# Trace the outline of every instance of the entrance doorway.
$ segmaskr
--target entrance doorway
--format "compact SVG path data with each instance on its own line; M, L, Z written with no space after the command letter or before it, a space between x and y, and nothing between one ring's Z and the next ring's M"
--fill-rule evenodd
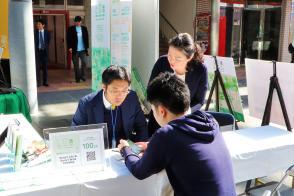
M226 30L220 30L220 36L225 37L225 42L219 42L219 47L222 48L223 56L233 57L235 64L244 64L245 58L249 58L267 60L278 60L280 30L281 18L281 0L278 0L274 2L269 0L262 0L258 1L248 0L243 4L221 4L220 11L220 27Z
M255 7L253 6L244 9L243 20L243 28L242 51L241 62L244 63L244 59L247 58L259 59L268 60L278 60L279 38L280 32L281 10L281 6L269 6L265 5L261 6L260 5Z
M45 28L49 31L51 39L50 39L48 55L49 59L48 68L51 69L66 69L67 67L67 61L66 44L65 39L66 41L66 19L65 15L34 15L34 21L41 19L45 21Z

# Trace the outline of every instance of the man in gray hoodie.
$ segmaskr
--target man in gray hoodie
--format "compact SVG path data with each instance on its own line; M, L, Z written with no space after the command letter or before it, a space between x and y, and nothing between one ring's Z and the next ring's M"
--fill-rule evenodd
M217 123L213 117L205 112L199 111L189 114L190 97L187 85L180 79L176 76L170 73L164 73L155 78L149 85L147 91L147 98L151 105L156 120L161 126L151 138L146 150L141 158L134 153L132 151L128 144L125 140L121 140L119 146L122 155L125 159L125 164L133 175L140 180L148 177L165 169L170 182L174 190L174 196L234 196L236 195L233 177L231 159L221 134Z

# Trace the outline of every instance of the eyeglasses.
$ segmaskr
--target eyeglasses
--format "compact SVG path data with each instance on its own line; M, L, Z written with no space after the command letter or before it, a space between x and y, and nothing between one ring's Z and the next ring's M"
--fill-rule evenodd
M123 91L115 90L108 90L108 92L114 95L126 95L130 92L129 88L128 90L121 90Z

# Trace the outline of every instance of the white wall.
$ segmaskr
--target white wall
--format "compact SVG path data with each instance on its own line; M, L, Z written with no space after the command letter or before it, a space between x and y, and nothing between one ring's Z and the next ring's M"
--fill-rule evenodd
M175 28L178 32L186 32L193 36L194 31L193 28L193 22L195 14L196 6L196 1L194 0L160 0L160 10L163 14Z
M158 57L159 45L159 0L133 0L133 7L132 12L133 10L132 21L133 19L132 28L132 66L136 67L145 86L147 85L153 66Z

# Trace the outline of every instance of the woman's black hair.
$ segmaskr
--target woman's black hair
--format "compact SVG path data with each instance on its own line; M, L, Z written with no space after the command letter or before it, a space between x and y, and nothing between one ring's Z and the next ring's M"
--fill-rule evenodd
M193 61L197 63L196 64L200 62L202 63L203 61L203 53L201 47L196 43L194 41L191 35L187 33L181 33L177 35L169 40L169 46L171 46L179 50L188 58L189 58L193 57L189 63L188 61L188 64L187 69L191 68L191 66L195 64Z

